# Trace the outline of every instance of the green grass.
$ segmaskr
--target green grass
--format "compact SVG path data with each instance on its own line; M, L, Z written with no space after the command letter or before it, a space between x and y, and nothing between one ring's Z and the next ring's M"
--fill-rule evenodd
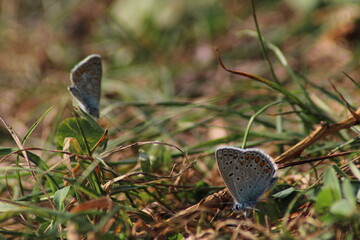
M311 134L325 120L331 127L351 116L348 107L355 111L358 107L358 42L347 35L341 36L348 49L324 49L328 61L339 60L338 64L328 67L316 50L316 44L332 40L332 26L308 20L325 11L330 19L336 8L359 7L356 3L330 1L326 4L319 1L299 5L290 1L267 1L256 3L256 13L250 1L242 4L231 1L212 1L171 3L156 1L147 6L135 6L129 1L115 1L109 4L86 1L72 4L49 1L40 6L24 6L29 11L19 16L19 42L27 42L26 23L30 19L36 23L33 37L43 45L46 62L30 47L26 47L35 61L23 60L24 66L18 62L18 71L2 77L14 80L3 85L5 100L17 95L17 101L0 103L3 109L16 109L1 114L4 123L0 139L0 239L74 239L79 236L97 239L131 239L140 238L183 239L187 237L210 239L360 239L360 210L359 132L355 123L315 140L299 155L281 162L276 186L264 200L258 203L248 218L231 212L231 198L222 191L224 184L218 172L213 152L219 144L262 148L275 158ZM98 122L81 112L71 115L70 94L66 91L68 70L85 55L99 52L103 58L104 71L101 117ZM347 151L352 154L296 165L299 161ZM7 34L11 26L4 23L1 27L4 43L16 47L16 42ZM241 71L240 76L225 71L217 62L215 48L219 49L222 61L228 70ZM291 8L299 19L291 18L281 7ZM203 207L209 198L219 201L210 208ZM80 9L93 8L92 16ZM4 54L15 57L10 49L4 49ZM340 54L353 49L353 55ZM39 33L48 34L48 46L46 39ZM9 22L14 19L9 15L4 17ZM336 88L330 86L329 77ZM29 70L24 75L22 67ZM272 19L276 24L267 23Z

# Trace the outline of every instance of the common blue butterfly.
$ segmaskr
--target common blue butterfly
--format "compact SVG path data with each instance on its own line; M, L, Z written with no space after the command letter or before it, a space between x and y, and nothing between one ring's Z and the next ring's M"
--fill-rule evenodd
M230 193L235 201L233 208L234 212L247 211L253 208L263 194L272 188L278 178L275 175L277 170L277 166L271 157L260 149L254 148L243 149L234 147L227 146L225 147L221 147L217 149L215 155L217 160L219 171Z
M71 81L72 85L68 87L68 89L78 102L81 109L88 113L95 118L99 118L99 106L101 94L101 88L102 68L101 59L100 55L94 54L87 57L75 66L72 70L70 76Z

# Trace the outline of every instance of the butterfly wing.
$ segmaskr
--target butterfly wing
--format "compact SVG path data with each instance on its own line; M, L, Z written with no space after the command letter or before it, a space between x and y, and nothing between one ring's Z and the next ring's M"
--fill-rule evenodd
M242 164L245 174L246 178L244 180L247 184L243 192L245 201L255 204L263 194L273 186L277 179L275 176L277 167L272 158L267 154L261 150L254 148L245 149L240 158L240 162L244 161L244 164Z
M75 66L71 72L70 77L72 84L73 85L68 88L71 93L78 101L81 108L88 113L96 118L100 117L99 116L99 105L101 94L101 84L102 72L101 57L95 54L89 56Z
M271 157L265 153L258 149L244 149L232 147L222 147L216 150L216 157L220 173L230 193L233 197L235 201L243 206L252 207L257 202L259 198L274 182L273 178L276 171L276 166Z
M242 180L246 177L244 176L245 172L241 168L239 160L241 155L242 155L243 149L236 148L232 147L224 147L216 149L216 157L218 165L219 171L230 193L236 202L243 202L245 201L243 192L246 186L246 182Z

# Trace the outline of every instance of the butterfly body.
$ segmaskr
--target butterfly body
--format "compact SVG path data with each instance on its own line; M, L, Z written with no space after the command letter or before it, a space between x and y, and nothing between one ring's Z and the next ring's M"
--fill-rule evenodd
M234 212L245 211L253 208L260 198L266 191L270 190L275 183L277 179L275 175L277 170L277 167L272 158L267 154L261 150L256 148L243 149L234 147L222 147L217 149L215 153L220 173L230 193L235 201L233 208Z
M87 57L73 68L71 72L70 77L72 85L68 87L68 89L78 102L81 109L85 111L95 118L99 118L99 109L101 93L101 86L102 70L101 59L100 55L94 54Z

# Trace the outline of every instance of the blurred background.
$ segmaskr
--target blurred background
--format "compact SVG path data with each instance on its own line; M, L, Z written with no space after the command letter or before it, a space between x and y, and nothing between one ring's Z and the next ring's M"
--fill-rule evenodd
M196 108L178 110L159 103L187 102L225 106L241 102L241 108L252 105L261 106L276 99L277 95L259 83L231 75L219 67L214 48L218 48L225 64L230 68L261 76L273 80L268 65L264 60L256 34L250 1L219 0L185 1L148 0L144 1L123 0L85 1L76 0L70 1L44 0L40 1L12 0L1 0L0 41L0 114L20 136L24 136L32 124L49 108L54 107L32 135L31 146L42 146L47 138L54 142L53 136L60 121L72 115L72 99L66 87L70 84L69 71L87 55L96 53L102 55L104 72L102 86L101 114L111 121L114 136L133 141L139 140L170 140L169 132L200 122L198 129L182 138L178 136L176 142L182 145L198 144L202 141L227 136L223 128L226 124L205 112ZM358 82L360 75L360 5L358 1L342 0L267 0L255 2L257 18L264 39L279 47L292 68L310 82L332 92L328 79L331 79L351 103L358 104L359 92L343 73L345 72ZM327 108L328 114L336 119L339 111L346 112L343 107L337 109L337 104L330 104L328 96L323 97L321 90L308 83L306 87L315 101ZM273 54L268 53L276 74L285 88L292 90L293 83L288 73ZM158 133L151 132L136 139L136 133L126 133L143 123L159 124ZM0 145L14 144L6 129L0 125ZM247 120L243 123L237 118L232 121L233 127L245 128ZM161 131L167 131L167 139L161 136Z

